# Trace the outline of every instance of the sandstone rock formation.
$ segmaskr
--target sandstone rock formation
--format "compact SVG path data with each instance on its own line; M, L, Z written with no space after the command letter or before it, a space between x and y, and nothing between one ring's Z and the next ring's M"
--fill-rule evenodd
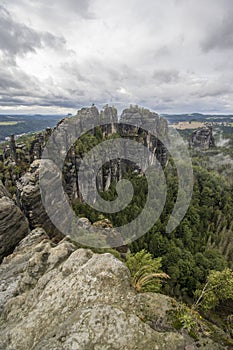
M168 156L168 152L161 139L168 141L168 125L166 120L155 113L149 111L149 110L131 106L123 111L119 122L116 108L106 105L100 112L94 105L90 108L83 108L77 112L77 116L61 120L55 128L55 133L48 127L44 133L39 133L32 138L29 145L17 143L12 135L9 146L6 145L3 156L3 162L6 167L3 176L3 181L5 185L14 189L16 182L26 172L33 161L39 160L42 156L44 148L50 136L54 142L53 147L53 151L55 155L59 155L61 151L67 154L64 164L64 188L70 199L78 198L83 199L82 193L87 193L87 198L93 196L90 190L89 175L87 171L85 184L80 185L77 176L83 155L73 146L69 146L70 134L70 129L74 130L74 134L77 138L83 133L87 132L95 136L98 132L97 128L93 128L94 121L99 125L103 136L103 140L110 137L114 134L119 134L122 139L127 139L136 141L145 146L145 150L147 149L151 151L151 156L148 163L144 154L141 155L140 163L145 163L141 170L135 166L135 171L143 173L147 166L154 164L156 158L163 167L167 164ZM97 175L97 190L104 191L108 190L112 182L122 179L123 174L128 171L132 164L126 160L122 160L122 154L116 155L116 158L109 161L107 165L102 167ZM134 147L126 146L125 154L135 154ZM30 219L30 224L35 228L36 221L36 217ZM86 131L86 125L90 127ZM22 178L19 182L25 182ZM16 164L18 169L14 169ZM30 191L29 186L26 190ZM57 160L59 163L59 156Z
M63 236L59 231L53 224L47 214L42 203L41 194L39 184L39 172L40 160L35 160L31 165L29 171L17 181L17 200L20 207L28 219L31 229L38 227L43 227L51 237L56 237L59 241ZM54 177L51 181L51 185L54 184L55 180ZM50 186L48 183L48 187Z
M206 337L204 346L202 339L197 343L185 333L178 333L173 327L167 312L173 308L171 298L158 294L137 294L131 286L129 272L125 265L109 253L98 255L89 250L77 249L73 243L66 239L57 244L52 243L42 229L36 229L22 241L13 254L4 259L0 267L1 283L1 303L0 334L1 342L0 349L9 350L42 350L79 350L102 349L117 350L121 349L130 350L190 350L201 349L211 350L224 349Z
M10 191L11 193L15 192L16 181L18 181L21 176L29 169L30 165L33 161L41 158L42 152L48 139L52 132L52 128L47 128L44 132L28 136L28 140L24 143L23 141L19 142L12 134L8 145L7 142L4 146L3 153L0 157L0 161L2 162L1 177L4 184Z
M20 209L18 208L1 182L0 183L0 262L2 261L3 257L11 253L16 246L29 232L29 228L27 220Z
M168 158L167 151L161 140L161 138L167 141L167 121L156 114L145 109L141 109L137 107L131 107L123 111L120 124L118 121L117 110L112 107L106 106L100 113L94 105L90 108L84 108L77 112L77 117L66 118L59 123L51 137L52 142L50 147L46 148L48 155L54 154L54 164L49 164L48 168L48 188L56 188L57 175L56 166L61 164L61 154L66 154L66 160L62 159L63 171L63 186L71 202L76 197L83 201L83 193L94 202L95 200L88 171L84 172L86 177L84 182L79 183L78 178L79 169L83 155L81 151L73 146L69 148L70 131L74 129L74 133L77 138L81 131L85 132L86 122L91 127L96 119L101 126L100 131L95 128L88 132L96 136L97 132L102 132L103 139L117 133L124 139L130 141L134 140L138 144L144 144L144 152L151 151L151 158L146 158L143 152L140 153L142 168L134 170L143 173L148 166L154 164L157 158L164 167ZM43 227L50 237L62 238L61 232L66 235L70 230L64 231L56 225L59 229L56 228L47 214L42 203L39 185L39 171L40 159L36 159L31 165L29 170L17 181L17 197L19 206L29 220L30 228ZM97 176L96 187L101 191L107 191L113 181L119 182L125 172L129 171L133 164L126 160L121 160L122 156L116 153L116 157L99 170ZM104 235L100 233L100 240L106 240L106 245L117 246L121 246L120 253L125 253L127 249L124 245L124 241L112 230L107 230ZM48 129L44 138L40 135L33 141L31 142L30 155L32 159L41 157L45 141L49 135ZM129 142L124 144L124 154L135 154L135 147ZM53 202L54 214L59 219L61 215L56 215L56 207L63 206L64 201L54 198ZM67 227L72 224L72 217L65 217L65 226L62 216L63 226ZM85 239L81 241L84 246L92 241L91 234L89 239ZM95 236L96 230L92 227L88 227L88 231ZM52 190L43 195L49 197L50 194L57 193ZM49 171L55 167L55 172L51 172L51 176L49 176ZM86 148L84 143L80 148ZM100 242L101 247L105 245Z
M208 127L204 127L194 131L191 136L189 143L190 147L194 148L198 148L202 150L206 150L212 147L215 147L215 142L212 131L212 128Z
M141 159L137 160L144 164L143 169L134 168L139 172L143 173L148 166L154 164L156 158L163 167L167 164L168 158L168 153L166 148L162 141L168 142L168 125L166 120L155 113L149 111L149 110L131 106L130 108L124 110L118 121L117 110L113 107L105 106L101 112L94 105L90 108L83 108L77 112L77 116L67 119L67 118L60 122L55 129L55 133L53 136L53 146L51 152L57 155L63 153L67 154L66 161L64 165L64 172L65 188L70 198L78 197L82 199L81 193L85 193L88 198L88 190L90 187L88 169L86 172L86 179L85 184L79 185L77 180L77 176L83 155L74 147L70 147L71 131L77 138L78 135L88 133L96 136L97 130L93 126L95 121L97 125L99 125L103 136L103 140L110 137L114 134L118 134L122 139L133 140L145 146L145 151L150 149L151 155L148 165L145 154L141 154ZM123 174L129 170L129 166L133 166L126 160L122 160L122 155L116 153L116 157L108 162L105 167L100 169L97 179L97 186L100 191L107 191L114 180L118 181L122 178ZM135 154L135 148L130 149L130 142L125 147L124 154ZM58 156L57 162L60 161Z
M72 217L69 217L64 205L69 205L70 202L62 203L63 197L56 192L56 182L59 176L56 178L50 178L49 173L47 178L48 182L48 191L43 196L49 199L51 195L51 201L54 202L52 216L61 221L64 229L63 231L59 231L59 226L55 227L51 219L48 215L44 207L41 195L39 180L39 168L41 160L35 160L31 165L29 171L17 181L17 202L23 212L28 219L31 230L40 227L44 229L50 237L57 241L63 238L64 236L72 231L74 233L72 237L73 239L86 246L96 246L98 238L99 240L99 246L108 246L118 247L119 252L124 255L127 251L127 246L125 246L121 236L110 225L103 221L92 225L86 218L82 218L77 222L78 232L71 229L72 223ZM61 216L57 211L60 207L65 214ZM52 164L48 164L48 174L51 169Z

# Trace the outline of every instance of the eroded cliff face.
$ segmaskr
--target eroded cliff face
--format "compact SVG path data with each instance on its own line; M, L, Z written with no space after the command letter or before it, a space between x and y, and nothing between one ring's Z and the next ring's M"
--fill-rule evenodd
M51 217L56 217L56 223L60 216L57 211L60 207L64 209L65 205L62 201L62 196L61 198L61 202L54 204L52 215L49 217L44 207L42 199L41 190L39 184L39 172L41 160L35 160L31 165L29 171L17 181L17 202L24 214L28 219L30 229L34 229L38 227L43 228L51 239L57 242L63 238L66 232L61 232L58 227L55 227L51 219ZM96 237L99 237L100 246L108 246L108 245L116 247L119 252L123 254L127 253L127 246L125 246L119 233L113 229L111 224L106 225L105 221L98 221L95 225L91 225L91 222L85 218L81 218L77 224L78 230L73 231L73 239L76 240L84 245L91 245L93 239L96 244ZM47 176L48 183L47 184L48 191L43 195L46 197L52 196L51 201L52 199L57 187L57 181L61 180L59 174L58 173L56 178ZM66 228L67 232L71 232L72 218L68 214L61 216L62 226ZM50 171L52 165L48 163L48 171Z
M143 173L148 166L154 164L157 158L162 167L166 166L168 159L168 153L166 148L161 139L163 139L168 143L168 122L157 114L146 109L141 109L137 107L131 107L123 111L118 122L117 110L112 107L106 106L100 113L96 107L82 109L76 114L81 121L80 123L75 124L75 116L73 119L78 135L78 131L83 129L82 120L97 120L100 125L105 123L103 122L108 120L108 124L101 126L104 141L116 133L123 139L134 140L144 145L146 149L150 150L151 156L148 164L145 160L146 156L142 154L142 158L137 160L145 165L141 168L135 167L135 171ZM107 191L112 182L120 180L125 172L132 166L129 161L122 160L122 154L117 155L116 151L116 157L112 160L103 168L99 172L97 179L97 186L100 191ZM80 192L88 194L89 183L88 180L88 172L85 183L87 187L79 189L76 176L78 172L82 157L75 149L71 149L66 160L67 171L65 173L66 187L67 193L72 194L73 197L80 197ZM129 141L122 153L130 155L135 153L135 148L130 149L131 145ZM60 141L63 145L69 137L68 131L65 139ZM97 132L93 128L93 136Z
M90 126L96 120L98 124L102 125L99 129L95 128L88 131L88 138L96 137L95 143L97 139L97 133L101 133L101 141L107 140L114 135L119 135L122 140L129 140L124 145L123 154L135 154L135 148L129 142L133 140L145 146L144 150L151 150L151 157L145 161L146 157L141 153L141 159L137 159L142 163L142 170L137 167L133 168L131 163L126 160L122 160L122 154L118 155L116 149L116 158L111 160L100 169L97 175L97 188L101 191L107 191L114 181L118 182L129 169L135 169L138 173L142 172L157 159L163 167L167 164L168 156L167 151L160 138L168 141L167 121L156 114L148 110L135 107L131 107L123 111L119 123L116 109L112 107L107 106L100 112L94 105L90 108L84 108L78 111L77 116L69 119L69 126L67 126L67 118L60 121L55 129L55 133L61 130L56 138L51 129L47 129L44 134L39 134L31 141L29 146L25 144L18 144L12 136L10 145L6 147L3 158L7 171L5 182L10 181L13 186L17 188L16 193L17 203L27 218L31 229L38 227L44 228L49 236L61 239L62 235L59 230L55 227L49 218L42 204L39 182L39 168L43 151L47 141L50 136L54 143L53 145L55 154L59 154L61 150L67 155L64 163L63 174L63 186L71 202L75 198L83 199L83 192L87 197L93 197L93 192L91 189L88 170L85 174L86 178L81 185L78 181L78 174L80 165L85 154L86 141L81 142L81 146L77 147L74 145L70 148L68 147L70 135L70 124L77 138L80 132L85 132L85 121L89 121ZM62 180L56 176L51 177L53 178L48 178L48 189L56 188L56 181ZM109 232L106 236L108 241L119 240L119 245L121 245L121 239L116 237L115 233L109 230ZM15 166L22 170L23 174L20 177L21 171L15 172ZM48 169L54 166L50 163ZM67 218L67 225L69 225L69 218ZM94 229L88 227L89 232ZM145 131L143 125L147 127ZM53 210L56 211L56 205ZM26 172L23 171L27 168Z
M10 196L8 192L0 181L0 263L4 257L11 253L19 242L29 233L29 227L28 222L26 218L20 209L15 203Z
M17 202L24 214L28 219L31 230L37 227L43 227L52 239L53 238L60 240L63 236L58 229L54 226L49 217L44 207L42 202L41 193L39 185L39 169L41 160L34 160L29 169L16 183L17 187L16 198L17 196ZM56 186L56 178L51 178L48 187Z
M212 130L212 128L208 127L204 127L194 131L191 136L189 142L190 147L203 150L207 150L210 148L215 147L215 142Z
M74 134L78 137L81 133L89 132L87 133L96 137L97 129L85 130L85 125L89 123L91 127L95 120L100 125L103 140L110 138L116 133L123 139L134 140L144 145L146 149L151 150L151 156L149 162L151 166L156 158L163 167L167 164L168 158L168 152L161 139L168 141L168 125L166 120L157 114L146 109L141 109L137 107L131 107L123 111L118 122L117 110L113 107L105 106L100 112L94 105L90 108L83 108L77 112L77 116L73 117L69 119L69 128L67 125L68 118L61 120L55 128L54 132L61 130L58 137L54 137L50 128L46 129L45 133L39 133L31 140L29 145L17 143L12 134L9 145L5 147L4 153L2 157L2 161L6 167L6 171L3 175L3 182L8 187L15 187L17 182L35 160L41 159L48 138L51 137L54 142L54 152L58 154L61 150L68 154L64 165L64 187L70 199L77 198L83 199L81 193L88 193L89 186L87 173L86 188L79 188L77 176L81 162L84 154L73 145L69 148L68 146L70 138L70 126L74 130ZM97 186L100 191L104 191L108 190L112 182L120 180L125 172L132 166L129 162L122 160L122 155L116 156L116 158L112 160L104 167L99 172L97 179ZM142 173L148 166L144 159L143 153L142 158L138 160L145 163L141 170L136 167L135 170ZM130 150L130 142L123 153L134 154L135 149ZM14 170L17 166L17 171Z
M41 349L46 350L79 350L102 349L117 350L122 349L137 350L179 350L204 349L211 350L224 349L207 338L196 343L185 332L179 333L173 328L172 323L168 315L174 304L172 299L164 295L151 293L137 294L130 284L130 274L124 263L108 253L102 254L96 254L86 249L78 249L69 239L65 239L57 244L51 242L43 229L37 228L23 239L12 255L6 257L0 267L1 280L0 285L1 296L0 303L1 316L0 321L0 332L1 342L0 349L9 350Z
M24 143L18 143L14 135L11 135L9 143L5 146L1 161L2 160L7 165L22 165L22 163L29 164L35 160L41 158L43 150L48 139L52 133L52 128L48 128L42 133L36 134L32 141L28 145Z

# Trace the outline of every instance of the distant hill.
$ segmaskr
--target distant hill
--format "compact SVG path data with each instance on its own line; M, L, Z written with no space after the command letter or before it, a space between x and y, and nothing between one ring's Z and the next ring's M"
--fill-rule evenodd
M0 115L0 141L3 141L12 134L19 135L28 133L37 132L44 129L48 127L54 127L57 123L59 121L65 116L63 115L43 115L38 114L34 115Z
M212 115L208 114L193 113L189 114L162 114L162 116L166 118L171 124L184 121L191 121L210 122L224 122L233 123L233 115L218 115L214 114Z

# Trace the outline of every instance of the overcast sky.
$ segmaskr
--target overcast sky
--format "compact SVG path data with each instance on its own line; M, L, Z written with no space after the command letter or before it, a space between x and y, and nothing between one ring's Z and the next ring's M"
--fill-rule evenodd
M160 113L204 112L209 113L233 113L233 0L227 0L56 0L2 0L0 4L0 113L73 113L80 107L94 103L100 107L104 104L109 103L121 108L131 103L148 107Z

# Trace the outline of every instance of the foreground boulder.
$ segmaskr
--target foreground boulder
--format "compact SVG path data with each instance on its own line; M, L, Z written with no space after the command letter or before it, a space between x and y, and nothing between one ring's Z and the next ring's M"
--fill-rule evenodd
M29 233L29 228L27 220L21 210L19 209L11 198L4 186L0 182L0 263L4 257L11 253L19 242Z
M51 242L43 229L38 228L30 233L20 244L11 256L6 257L0 267L1 285L1 304L2 312L0 320L0 334L1 342L0 349L9 350L42 350L79 350L102 349L117 350L121 349L156 350L184 349L188 350L201 349L223 349L209 339L205 339L205 347L201 341L198 345L187 334L177 332L173 327L167 315L168 311L172 309L173 300L166 296L158 294L137 294L130 284L130 274L124 263L108 253L102 254L96 254L86 249L79 249L67 238L57 244Z

